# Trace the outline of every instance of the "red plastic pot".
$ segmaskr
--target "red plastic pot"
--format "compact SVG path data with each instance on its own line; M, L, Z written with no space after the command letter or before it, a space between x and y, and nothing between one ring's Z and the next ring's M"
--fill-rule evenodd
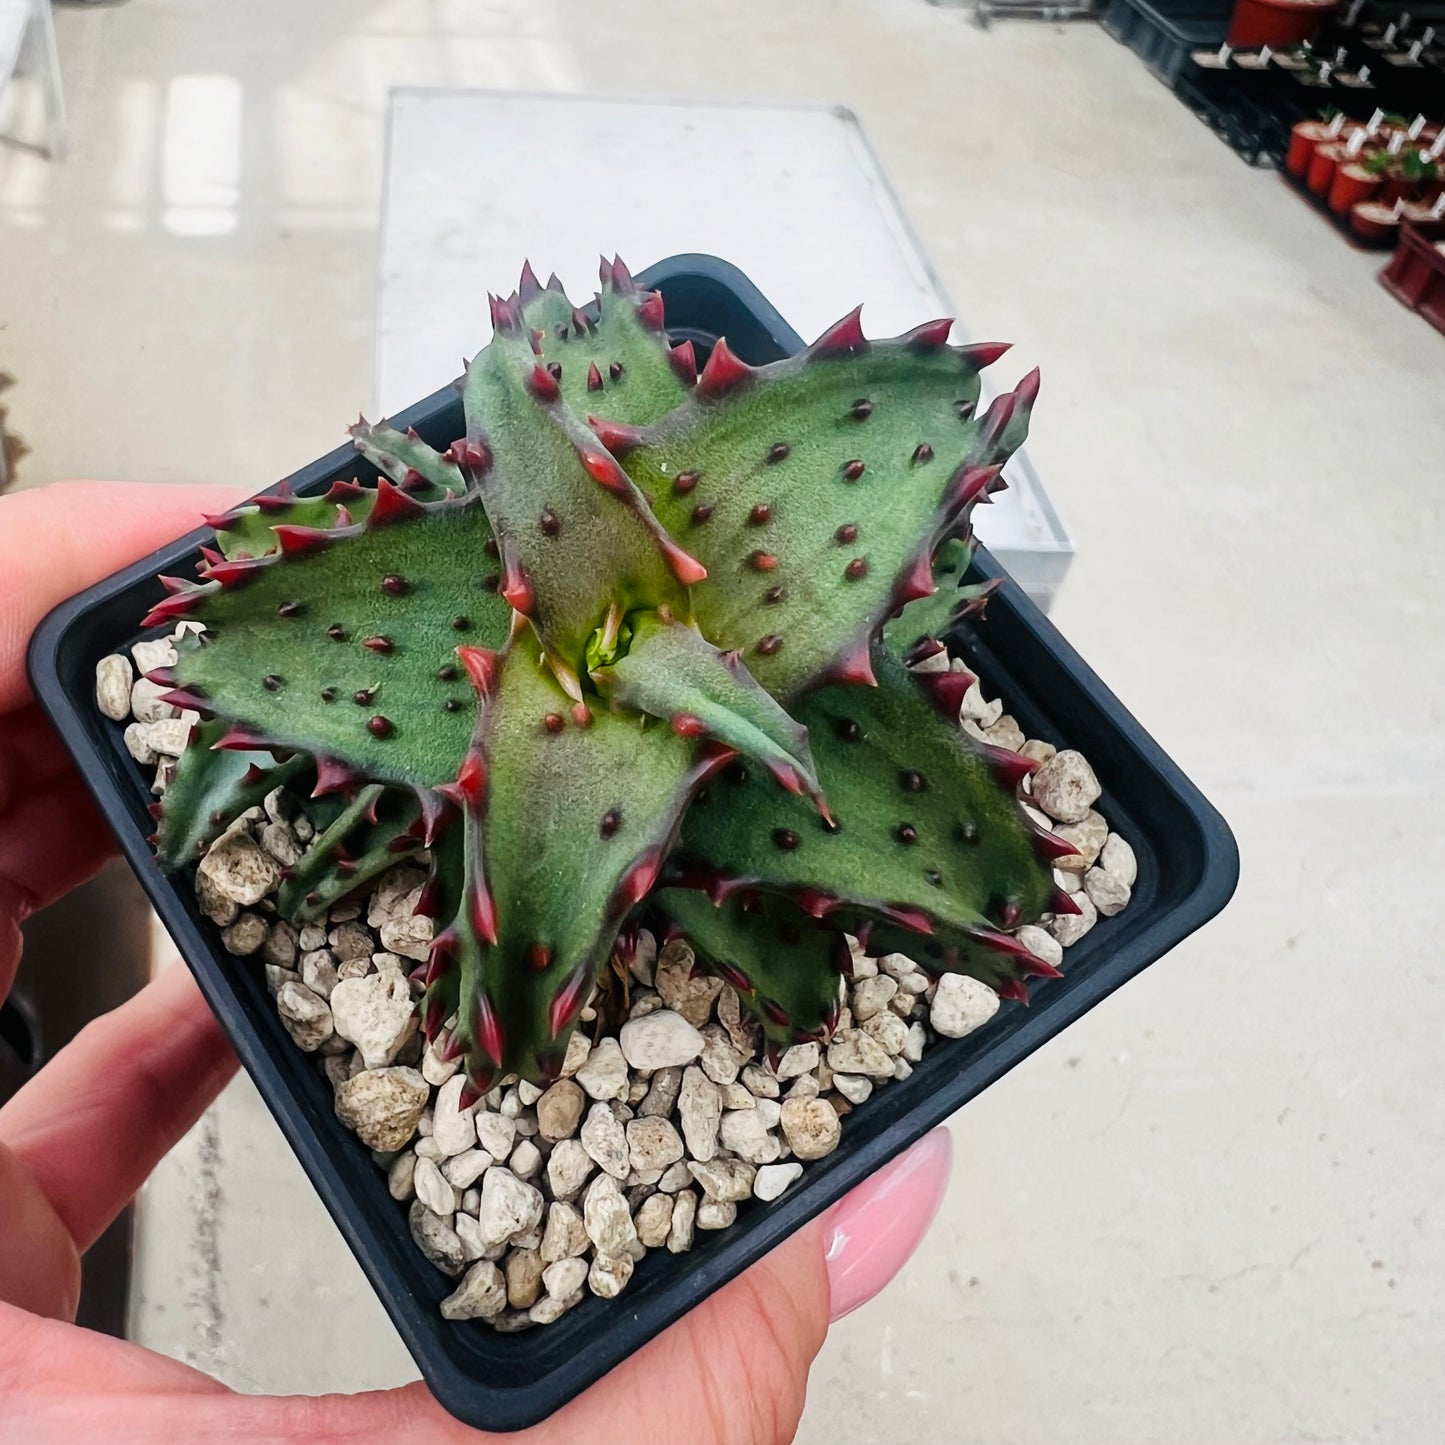
M1345 146L1338 143L1317 146L1307 168L1306 183L1309 191L1322 197L1328 194L1337 165L1345 157Z
M1380 178L1358 162L1352 161L1336 166L1328 192L1328 205L1330 210L1340 215L1346 215L1357 203L1370 199L1381 186Z
M1306 120L1296 123L1292 128L1290 142L1285 161L1286 170L1297 177L1304 177L1318 145L1332 138L1327 122L1316 120Z
M1227 40L1234 48L1269 46L1273 49L1295 46L1312 37L1323 22L1336 8L1335 0L1237 0Z
M1365 201L1356 204L1350 211L1350 225L1355 234L1364 240L1375 242L1387 241L1398 235L1401 227L1401 217L1395 214L1394 208L1377 201Z

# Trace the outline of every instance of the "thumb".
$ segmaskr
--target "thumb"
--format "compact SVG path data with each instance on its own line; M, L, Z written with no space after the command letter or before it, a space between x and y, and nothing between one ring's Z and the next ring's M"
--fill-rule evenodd
M951 1165L951 1138L941 1127L851 1191L834 1209L793 1236L539 1429L542 1439L633 1439L701 1445L768 1445L793 1439L804 1404L808 1373L830 1323L866 1303L896 1276L921 1242L943 1200Z

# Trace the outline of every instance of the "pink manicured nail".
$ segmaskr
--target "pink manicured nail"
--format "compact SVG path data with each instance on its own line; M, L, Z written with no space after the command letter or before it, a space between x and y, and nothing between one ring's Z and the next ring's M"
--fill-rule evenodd
M874 1297L894 1278L915 1251L933 1221L945 1193L951 1167L951 1139L947 1129L939 1127L848 1194L827 1217L825 1228L826 1265L831 1289L831 1320L837 1321Z

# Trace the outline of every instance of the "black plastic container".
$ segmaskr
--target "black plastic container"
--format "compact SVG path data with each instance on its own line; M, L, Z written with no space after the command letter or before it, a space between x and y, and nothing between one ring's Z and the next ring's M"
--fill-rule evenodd
M468 1424L500 1431L524 1427L553 1412L939 1122L1223 908L1237 882L1237 851L1225 822L1015 585L1008 582L990 604L987 624L961 640L968 657L1030 735L1081 748L1106 784L1099 808L1135 848L1140 870L1129 909L1099 925L1067 954L1066 977L1034 987L1032 1008L1006 1003L992 1022L973 1036L932 1048L907 1081L892 1084L847 1118L840 1147L776 1201L743 1205L735 1228L702 1236L690 1254L649 1251L625 1293L613 1302L591 1297L554 1325L502 1336L480 1322L449 1323L437 1311L453 1286L423 1258L369 1153L334 1117L331 1089L312 1058L297 1050L281 1026L258 965L223 953L214 927L197 912L188 879L163 876L148 847L147 780L122 748L121 731L93 706L94 669L99 658L134 641L137 621L162 594L154 576L184 572L209 534L198 530L61 605L40 626L29 652L32 682L167 927L265 1099L442 1405ZM708 345L721 334L750 363L767 362L797 350L801 340L739 271L713 257L684 255L658 264L638 279L665 292L670 331ZM435 445L447 446L462 430L459 396L447 387L396 418ZM365 470L347 445L290 478L295 491L308 495ZM990 557L979 554L983 574L998 573Z
M1234 0L1134 0L1109 0L1100 20L1105 30L1140 56L1150 71L1171 89L1182 72L1191 65L1191 51L1219 46L1225 38Z

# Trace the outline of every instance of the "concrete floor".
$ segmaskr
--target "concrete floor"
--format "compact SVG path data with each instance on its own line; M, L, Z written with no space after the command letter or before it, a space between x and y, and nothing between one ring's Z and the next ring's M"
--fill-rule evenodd
M1010 335L1047 378L1030 448L1081 548L1055 620L1228 815L1241 841L1244 881L1228 914L1004 1080L953 1122L959 1167L939 1224L899 1282L833 1333L817 1366L802 1441L1230 1442L1438 1440L1445 1411L1444 998L1427 901L1439 888L1425 829L1442 805L1445 341L1373 283L1376 260L1349 252L1273 177L1247 170L1097 28L1014 23L979 33L958 12L914 3L738 0L706 11L645 0L578 2L136 0L58 14L73 120L72 157L62 168L0 146L0 369L16 373L9 422L31 444L24 484L77 474L219 479L257 485L330 446L369 393L383 112L388 87L400 83L843 100L858 110L940 275L976 334ZM166 1164L146 1195L135 1334L249 1389L341 1389L408 1377L411 1366L250 1088L238 1083ZM179 118L200 101L240 119L233 175L196 172Z

